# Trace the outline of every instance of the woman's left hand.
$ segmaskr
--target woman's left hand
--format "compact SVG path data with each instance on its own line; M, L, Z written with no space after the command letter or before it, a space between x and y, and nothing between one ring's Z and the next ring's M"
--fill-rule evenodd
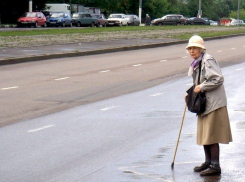
M195 93L197 93L201 92L201 88L200 85L197 85L194 90Z

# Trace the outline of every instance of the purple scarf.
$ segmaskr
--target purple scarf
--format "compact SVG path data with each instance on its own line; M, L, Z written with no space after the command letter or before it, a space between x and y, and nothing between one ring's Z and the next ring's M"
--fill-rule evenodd
M193 60L191 63L188 74L188 76L191 76L192 75L194 70L197 66L198 64L199 66L200 61L201 61L204 54L201 54L198 58Z

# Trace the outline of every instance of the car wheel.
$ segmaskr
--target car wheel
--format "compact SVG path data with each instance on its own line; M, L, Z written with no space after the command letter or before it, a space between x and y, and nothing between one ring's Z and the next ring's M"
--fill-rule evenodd
M119 26L123 26L122 21L119 25Z
M104 27L107 27L107 24L105 22Z
M38 27L38 23L36 22L34 25L35 29L36 28Z
M47 26L46 21L43 26L43 28L46 28Z
M100 27L100 23L98 23L97 25L98 29Z
M72 27L72 21L70 24L70 27Z
M65 27L65 22L63 22L62 25L62 27Z
M95 26L93 21L90 26L93 27Z
M81 27L81 23L79 22L77 22L77 27Z

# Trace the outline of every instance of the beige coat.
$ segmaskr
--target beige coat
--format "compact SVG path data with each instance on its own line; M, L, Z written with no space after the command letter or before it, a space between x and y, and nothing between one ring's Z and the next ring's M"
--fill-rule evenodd
M225 91L224 86L223 84L224 80L221 70L218 64L214 58L210 55L206 53L205 53L202 59L202 65L201 70L200 83L201 91L206 93L207 102L206 104L206 108L205 112L200 116L202 116L206 115L215 110L221 108L225 106L227 106L227 100ZM193 79L196 86L198 82L199 66L197 66L194 71L193 74Z

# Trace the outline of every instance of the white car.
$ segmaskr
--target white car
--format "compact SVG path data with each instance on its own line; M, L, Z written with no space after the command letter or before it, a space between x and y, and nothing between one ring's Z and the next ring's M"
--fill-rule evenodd
M232 20L229 25L232 26L241 25L245 25L244 21L242 20L232 19Z
M217 21L209 20L210 21L210 25L212 25L217 26L218 24L218 22Z
M108 19L108 25L111 26L115 25L119 26L128 25L128 23L129 19L125 17L127 16L124 14L110 14L109 18Z

